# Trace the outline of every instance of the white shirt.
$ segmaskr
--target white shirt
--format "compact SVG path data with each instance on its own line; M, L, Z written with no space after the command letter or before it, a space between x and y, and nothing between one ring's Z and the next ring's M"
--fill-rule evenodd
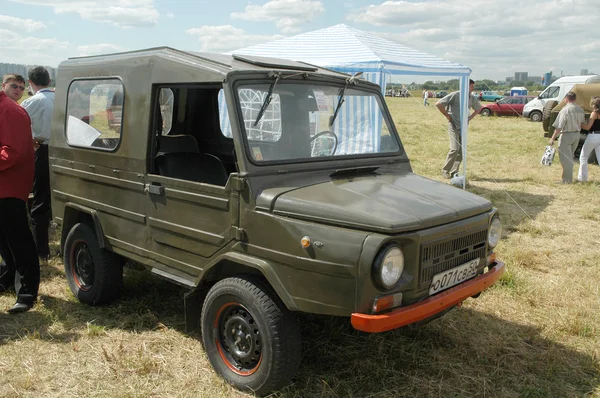
M49 142L51 130L51 124L53 109L54 93L50 88L45 88L40 90L33 96L25 100L21 105L28 113L32 123L32 134L34 139L43 140L42 144L48 144Z

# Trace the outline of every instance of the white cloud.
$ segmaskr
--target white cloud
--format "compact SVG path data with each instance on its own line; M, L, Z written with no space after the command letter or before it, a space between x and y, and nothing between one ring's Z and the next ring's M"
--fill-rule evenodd
M0 15L0 28L11 30L23 30L27 32L32 32L46 28L46 26L44 23L30 19L23 19L4 15Z
M70 43L61 41L51 38L44 38L27 36L23 36L16 32L5 29L0 29L0 43L2 43L2 62L21 64L41 64L55 66L61 61L69 56Z
M17 3L53 7L55 14L70 13L78 14L82 19L112 24L122 28L145 27L151 27L157 24L159 14L155 7L152 0L120 0L117 2L112 2L80 0L10 0Z
M78 55L83 56L96 55L113 53L126 51L126 49L120 46L106 43L100 43L98 44L82 45L77 47L77 51L81 54Z
M277 35L268 36L262 35L254 35L248 34L242 29L236 28L230 25L222 25L220 26L202 26L198 28L187 29L186 33L191 35L198 36L201 43L200 51L209 52L225 52L249 46L279 39L285 36Z
M561 73L578 74L583 67L600 74L600 47L595 44L595 32L600 24L600 12L591 12L597 8L597 0L559 1L528 0L506 0L476 5L470 0L420 0L414 1L387 1L352 11L347 16L347 20L380 27L395 33L374 32L381 36L421 51L431 53L468 66L472 69L474 78L489 78L500 79L513 75L517 71L527 71L531 75L539 75L552 70L556 75Z
M325 11L324 5L321 1L303 0L271 0L263 5L251 5L246 6L244 12L237 12L231 13L231 18L258 22L267 21L275 21L277 27L284 33L290 33L300 31L300 25L311 21Z

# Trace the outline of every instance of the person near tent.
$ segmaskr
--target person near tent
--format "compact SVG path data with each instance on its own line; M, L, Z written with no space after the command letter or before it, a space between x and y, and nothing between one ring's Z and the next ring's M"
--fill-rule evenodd
M587 123L582 124L583 129L589 130L589 132L581 150L579 159L580 163L578 175L578 179L580 182L584 182L588 180L588 159L592 151L595 151L597 159L600 159L600 97L593 97L591 101L591 108L593 110Z
M450 148L444 165L442 169L442 175L446 178L450 179L458 173L460 165L462 161L462 146L460 120L460 91L454 91L437 101L436 106L441 113L445 116L448 121L448 131L450 142ZM471 78L469 81L469 89L468 94L469 98L468 107L475 110L468 118L468 122L481 111L482 107L478 99L471 94L474 89L475 82Z
M576 94L570 90L565 97L568 104L561 109L553 125L555 130L549 141L551 147L554 143L556 137L560 135L558 148L561 166L562 166L562 183L567 184L572 183L573 177L573 169L574 163L573 158L579 142L581 128L585 121L585 114L582 108L575 104Z
M423 92L423 106L427 106L429 105L428 100L429 94L428 90L425 89Z

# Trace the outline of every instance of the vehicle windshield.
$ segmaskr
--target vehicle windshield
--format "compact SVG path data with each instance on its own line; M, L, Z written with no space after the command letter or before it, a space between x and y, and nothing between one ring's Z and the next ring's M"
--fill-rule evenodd
M379 97L369 92L362 91L350 85L342 97L343 87L330 85L293 82L287 82L281 79L273 89L270 101L259 117L272 83L239 85L237 95L241 109L244 124L242 133L247 145L251 159L256 163L271 162L279 163L318 160L357 155L369 156L385 153L401 153L401 146L399 141L391 131L379 101ZM333 117L341 99L342 103L335 117Z

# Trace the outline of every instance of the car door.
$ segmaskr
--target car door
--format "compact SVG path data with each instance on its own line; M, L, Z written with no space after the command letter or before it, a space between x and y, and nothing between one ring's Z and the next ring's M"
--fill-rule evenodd
M214 90L204 93L202 88L161 88L161 94L154 96L159 102L166 90L170 90L174 101L170 104L164 99L165 104L155 105L155 134L152 153L153 163L145 179L147 225L152 248L157 261L188 275L197 276L202 270L203 264L236 237L239 217L239 193L236 183L239 179L231 177L216 155L209 153L208 142L215 142L208 138L202 141L209 127L218 129L219 121L218 108L214 103ZM189 131L199 132L195 137Z
M504 98L496 103L496 115L501 116L506 116L510 114L510 104L511 98Z
M523 110L525 103L525 97L515 97L512 109L512 115L515 116L521 116L523 112Z

